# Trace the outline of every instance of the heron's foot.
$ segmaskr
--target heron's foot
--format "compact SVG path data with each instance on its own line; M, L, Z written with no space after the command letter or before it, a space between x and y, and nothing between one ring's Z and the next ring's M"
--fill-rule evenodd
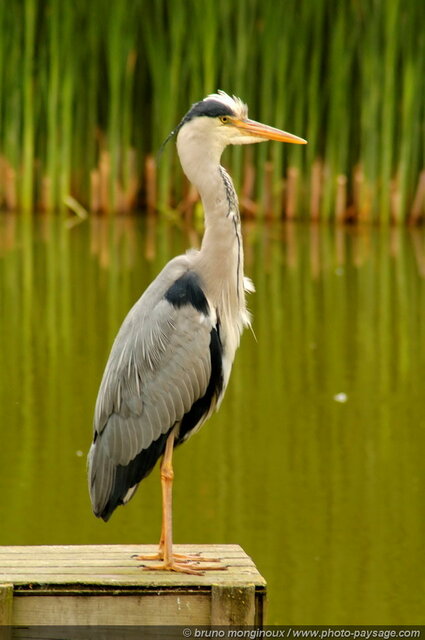
M181 559L177 558L180 554L173 554L173 559L167 563L164 559L160 564L146 565L141 565L141 568L145 571L156 571L163 570L195 575L203 575L206 570L225 570L229 567L219 564L219 559L214 559L215 564L208 565L204 564L201 565L199 560L190 559L186 556Z
M185 554L173 553L173 559L179 563L198 563L203 562L220 563L221 561L219 558L205 557L201 555L201 551L197 553L189 554ZM159 549L157 553L151 554L142 554L140 555L136 554L132 555L132 558L143 561L154 561L158 560L163 561L164 559L164 553L162 549Z

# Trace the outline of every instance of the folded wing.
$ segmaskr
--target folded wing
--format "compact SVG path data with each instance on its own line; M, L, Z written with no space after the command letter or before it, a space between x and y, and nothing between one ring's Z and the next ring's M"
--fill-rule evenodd
M167 437L173 428L182 429L180 441L202 422L214 407L222 385L220 337L214 310L210 309L198 280L185 274L179 281L179 287L174 283L154 305L149 305L143 296L128 314L115 340L103 377L96 405L94 427L94 440L89 455L89 486L93 509L96 515L107 520L118 505L127 502L133 494L138 484L152 469L164 450Z

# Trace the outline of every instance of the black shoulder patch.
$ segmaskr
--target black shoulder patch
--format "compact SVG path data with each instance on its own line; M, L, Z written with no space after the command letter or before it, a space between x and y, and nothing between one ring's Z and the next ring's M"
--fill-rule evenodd
M198 311L208 316L209 308L208 302L202 289L199 276L192 271L188 271L175 281L167 291L165 294L165 299L176 308L179 308L185 305L191 305Z
M186 122L196 117L202 116L211 117L217 117L226 115L233 116L235 115L231 108L220 101L211 99L203 100L194 104L184 118L185 123Z

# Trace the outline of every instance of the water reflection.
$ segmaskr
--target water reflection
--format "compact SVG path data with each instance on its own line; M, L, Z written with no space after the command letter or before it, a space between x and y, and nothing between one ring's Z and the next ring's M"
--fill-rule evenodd
M256 338L245 333L226 397L219 414L176 454L175 538L177 542L238 542L252 555L269 583L269 622L308 624L356 623L425 624L424 515L425 469L423 463L425 436L422 384L425 363L424 318L425 306L425 242L422 230L336 229L288 225L263 226L249 222L245 225L246 269L256 282L257 292L250 300ZM175 224L132 218L92 219L71 229L60 219L43 218L30 222L8 215L0 218L0 392L2 446L0 450L0 544L156 542L160 524L160 496L157 470L144 482L131 505L118 511L106 526L91 515L85 480L85 457L90 442L92 413L100 379L111 342L127 310L168 259L188 246L187 234Z

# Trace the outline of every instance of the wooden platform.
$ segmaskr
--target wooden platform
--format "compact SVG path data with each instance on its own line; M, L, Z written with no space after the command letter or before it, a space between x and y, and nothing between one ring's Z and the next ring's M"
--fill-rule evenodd
M96 546L15 546L0 547L0 625L219 625L236 624L262 626L264 614L266 583L247 554L237 545L174 545L177 553L201 553L206 556L219 558L228 568L223 571L207 571L202 577L171 572L142 570L140 561L133 558L134 554L154 553L157 547L146 545L100 545Z

